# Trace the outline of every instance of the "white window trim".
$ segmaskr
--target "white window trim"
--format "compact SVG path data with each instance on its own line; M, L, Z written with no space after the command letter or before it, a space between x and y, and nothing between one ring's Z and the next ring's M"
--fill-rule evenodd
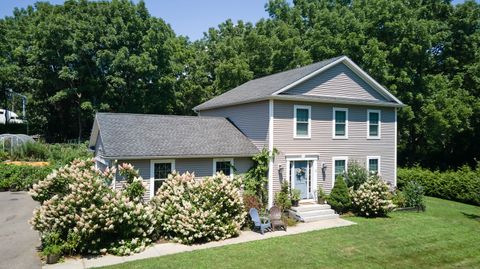
M160 163L171 163L171 170L172 172L175 171L175 160L173 159L163 159L161 160L150 160L150 198L151 198L155 195L154 190L154 184L155 180L166 180L164 179L155 179L154 176L154 168L155 164Z
M333 107L332 124L332 138L335 139L348 139L348 121L349 123L348 116L348 108L345 108ZM346 112L345 129L345 136L338 136L335 134L336 122L336 111L342 111Z
M294 136L292 136L296 139L310 139L311 137L311 106L299 105L294 105L294 121L293 132ZM304 135L297 135L297 109L307 109L308 111L308 131L307 129L308 134L306 136Z
M215 158L213 159L212 170L212 175L214 176L216 173L216 162L224 162L229 161L232 167L233 165L234 167L234 159L232 158ZM231 167L230 176L233 180L234 172L233 167L232 169Z
M369 109L367 111L367 139L381 139L381 110L377 110ZM370 133L370 113L378 113L378 135L376 136L371 136Z
M377 174L380 175L381 175L381 157L379 156L367 156L366 167L367 170L370 175L370 173L369 160L373 159L377 159L378 161L378 169Z
M345 162L345 171L349 170L348 169L348 157L346 156L337 156L332 158L332 177L332 189L333 189L335 182L335 161L340 160L344 160Z

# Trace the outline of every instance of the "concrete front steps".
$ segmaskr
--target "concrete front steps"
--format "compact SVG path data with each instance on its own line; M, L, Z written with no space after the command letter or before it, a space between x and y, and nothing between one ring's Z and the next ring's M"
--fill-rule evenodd
M298 207L291 207L289 213L290 217L302 222L311 222L330 219L334 219L339 218L339 215L334 212L328 204L317 204L313 202L309 202L305 203L301 203Z

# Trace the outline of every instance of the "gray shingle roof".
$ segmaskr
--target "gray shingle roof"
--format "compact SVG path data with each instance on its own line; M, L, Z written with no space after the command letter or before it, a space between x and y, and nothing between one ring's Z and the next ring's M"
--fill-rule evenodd
M219 117L178 116L166 115L138 114L109 113L97 113L96 118L104 148L105 157L148 157L189 156L193 157L198 156L224 157L229 156L252 156L259 151L246 136L242 133L231 123L227 119Z
M282 72L256 79L247 82L214 98L199 105L194 108L195 111L242 102L246 102L253 101L270 96L277 91L286 86L337 60L345 56L337 57L294 69Z

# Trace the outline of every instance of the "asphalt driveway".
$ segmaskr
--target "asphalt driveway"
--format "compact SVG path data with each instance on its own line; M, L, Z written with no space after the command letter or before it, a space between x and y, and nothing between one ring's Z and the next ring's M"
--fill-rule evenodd
M28 220L31 218L33 209L39 205L25 192L0 192L0 269L4 269L17 268L21 269L26 268L41 268L41 262L36 250L40 243L38 232L32 230Z

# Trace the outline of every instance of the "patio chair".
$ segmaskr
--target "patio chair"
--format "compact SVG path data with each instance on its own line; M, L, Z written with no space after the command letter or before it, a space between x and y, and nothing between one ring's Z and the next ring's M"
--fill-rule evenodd
M256 208L252 208L249 210L249 214L251 218L254 223L254 229L259 229L261 234L263 235L265 231L271 229L271 224L269 219L264 217L260 217Z
M275 231L276 227L283 227L284 230L287 231L287 225L283 222L282 217L282 212L279 207L275 206L273 206L270 210L270 220L272 227L273 231L274 229Z

